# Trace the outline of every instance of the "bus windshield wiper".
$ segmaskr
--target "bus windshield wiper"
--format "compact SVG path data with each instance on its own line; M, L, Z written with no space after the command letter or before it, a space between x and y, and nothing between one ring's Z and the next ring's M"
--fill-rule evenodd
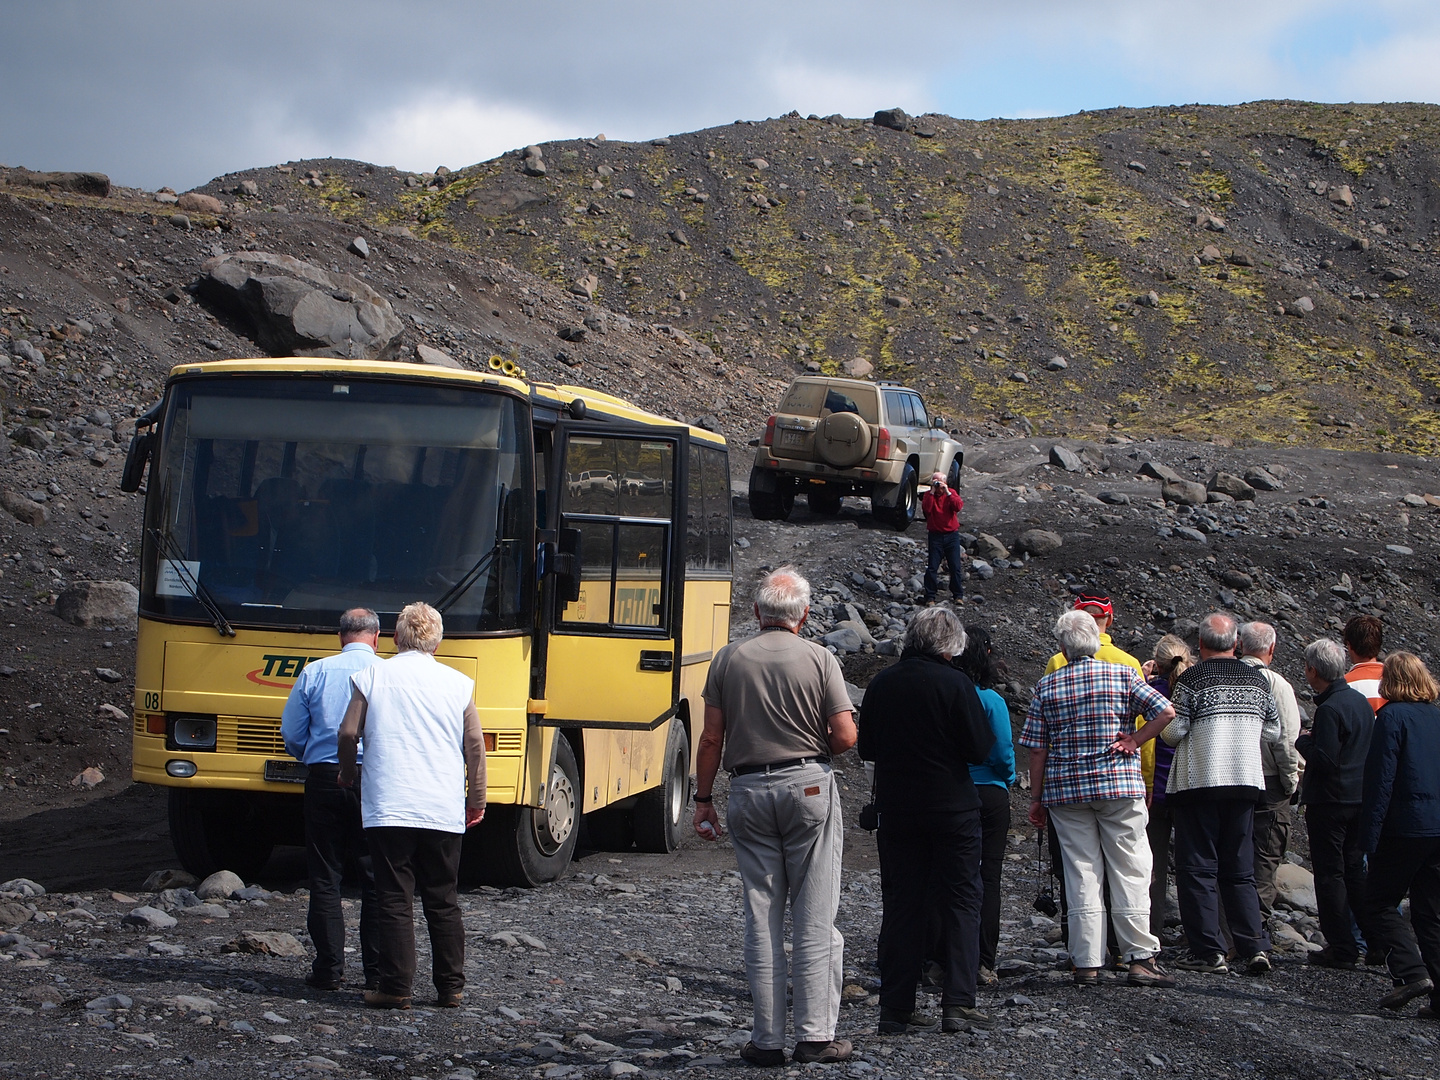
M504 544L504 540L497 540L495 544L480 557L462 577L432 605L443 614L460 599L487 570Z
M236 633L210 592L190 570L182 552L172 537L158 528L152 527L150 532L157 545L168 558L181 582L210 616L213 625L222 636L235 637Z

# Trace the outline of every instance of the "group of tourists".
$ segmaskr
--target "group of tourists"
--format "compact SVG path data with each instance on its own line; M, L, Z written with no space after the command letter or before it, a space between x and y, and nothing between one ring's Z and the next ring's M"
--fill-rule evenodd
M1050 836L1061 926L1075 984L1174 988L1177 979L1161 964L1171 860L1184 943L1169 966L1194 973L1266 975L1273 969L1267 920L1276 903L1296 802L1304 806L1324 948L1307 953L1310 965L1335 968L1388 964L1394 986L1377 1004L1393 1010L1429 994L1420 1016L1440 1016L1440 688L1420 658L1409 652L1383 653L1383 626L1371 615L1352 618L1341 642L1321 638L1304 649L1305 674L1315 711L1304 719L1293 687L1274 668L1275 628L1215 611L1200 621L1196 657L1185 640L1166 634L1144 664L1113 644L1110 598L1083 594L1054 624L1059 648L1035 689L1018 743L1029 751L1029 823ZM790 964L796 1063L845 1061L853 1046L836 1037L844 940L836 929L843 830L830 759L853 746L873 766L883 906L879 943L880 1035L989 1027L976 1002L976 986L993 982L1014 757L1009 710L995 689L1006 671L988 634L943 606L922 607L907 627L901 659L872 678L856 722L836 657L799 634L809 614L809 585L788 566L764 579L754 601L761 632L717 652L704 690L705 724L697 756L695 828L707 840L722 835L712 793L721 766L731 775L727 820L745 891L745 963L754 1005L754 1030L740 1057L757 1066L780 1066L786 1061L786 903L794 939ZM939 1017L915 1009L927 965L941 984ZM926 591L945 549L936 544Z

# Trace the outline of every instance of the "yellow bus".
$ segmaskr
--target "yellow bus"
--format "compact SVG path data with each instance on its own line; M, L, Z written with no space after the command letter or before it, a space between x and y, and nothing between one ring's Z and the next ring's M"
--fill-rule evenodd
M133 777L168 789L170 832L181 865L198 876L223 868L254 878L277 844L302 843L303 766L284 752L280 712L304 664L338 650L337 617L349 606L373 607L382 617L381 655L393 654L393 620L404 604L424 599L443 611L446 635L437 658L474 679L488 757L489 813L465 841L467 870L495 883L530 885L554 879L568 866L583 821L599 845L637 843L643 850L670 851L679 843L703 711L700 695L711 656L728 640L732 535L730 475L723 437L645 412L603 392L479 372L389 362L279 359L205 362L174 367L161 400L138 423L121 486L145 492L133 742Z

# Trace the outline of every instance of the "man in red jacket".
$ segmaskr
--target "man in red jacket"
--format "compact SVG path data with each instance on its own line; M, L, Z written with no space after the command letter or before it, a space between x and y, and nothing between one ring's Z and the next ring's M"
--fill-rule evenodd
M951 592L956 602L963 601L964 594L962 561L963 553L959 540L958 514L963 508L963 500L958 493L948 488L945 476L937 472L931 478L929 489L921 500L928 536L928 561L924 581L924 599L927 604L936 601L939 585L939 569L942 559L947 563L950 573Z

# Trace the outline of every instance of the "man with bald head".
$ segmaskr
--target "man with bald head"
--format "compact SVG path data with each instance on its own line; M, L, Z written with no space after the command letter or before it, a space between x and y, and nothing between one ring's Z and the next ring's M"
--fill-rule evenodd
M307 663L298 677L282 713L282 734L287 752L308 766L303 805L310 893L307 927L317 954L306 984L318 990L337 990L342 982L345 952L345 926L340 890L347 862L357 863L361 872L360 950L366 988L372 988L378 978L378 953L372 925L375 914L373 871L361 824L360 789L339 786L338 732L351 698L350 675L378 662L379 619L374 611L363 607L344 611L339 622L340 653Z
M1176 876L1180 910L1190 954L1175 961L1177 969L1223 974L1229 970L1219 917L1222 904L1233 939L1237 963L1247 974L1262 975L1272 971L1268 955L1270 940L1262 922L1254 872L1254 811L1266 788L1261 745L1278 750L1283 736L1279 712L1269 682L1261 671L1236 658L1237 622L1227 614L1215 611L1202 621L1199 634L1200 662L1180 674L1171 690L1176 716L1160 734L1176 750L1167 782L1166 801L1174 817Z

